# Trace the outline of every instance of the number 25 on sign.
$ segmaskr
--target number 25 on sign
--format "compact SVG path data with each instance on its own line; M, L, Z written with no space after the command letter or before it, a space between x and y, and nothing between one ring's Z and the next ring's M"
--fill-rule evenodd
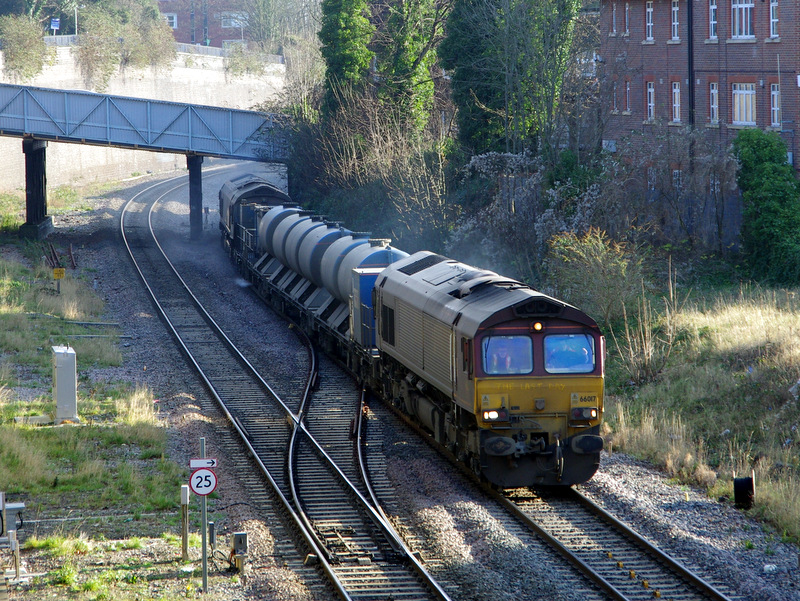
M217 478L215 472L206 468L203 468L193 471L190 477L190 488L196 495L205 496L214 491L217 485Z

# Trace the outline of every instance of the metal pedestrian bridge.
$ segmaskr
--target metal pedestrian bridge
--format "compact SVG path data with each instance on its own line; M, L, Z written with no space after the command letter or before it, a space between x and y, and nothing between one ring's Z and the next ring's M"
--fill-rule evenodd
M289 128L285 117L279 115L218 107L100 94L86 91L67 90L0 84L0 136L22 137L26 168L26 222L20 233L25 236L45 237L52 228L52 219L47 215L45 154L48 142L63 142L115 147L181 154L186 154L189 173L189 195L191 236L195 238L201 233L202 189L201 165L204 157L212 157L269 162L284 162L288 160Z
M288 156L287 129L278 115L224 108L100 94L84 91L63 90L0 84L0 135L165 152L270 162L285 161Z

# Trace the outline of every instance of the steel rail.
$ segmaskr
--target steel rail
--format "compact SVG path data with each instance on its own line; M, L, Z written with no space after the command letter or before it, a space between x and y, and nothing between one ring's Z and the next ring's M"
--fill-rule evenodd
M577 501L599 517L608 523L615 529L621 532L643 550L647 553L656 557L658 561L664 564L711 598L720 601L732 601L731 599L685 566L664 552L590 499L578 490L571 489L570 493Z
M122 237L136 270L172 334L216 401L218 405L239 435L264 476L270 484L281 503L308 546L316 551L321 566L339 596L346 601L352 599L330 564L317 546L318 542L312 531L308 530L297 512L278 484L252 444L249 435L239 422L230 412L228 408L217 392L214 386L195 359L168 318L164 309L156 297L154 292L137 262L125 234L124 217L129 206L137 197L157 187L187 177L181 176L153 185L138 193L128 201L123 209L120 219ZM167 261L202 312L208 317L215 327L220 328L206 312L171 263L153 234L151 214L147 216L153 238ZM174 187L160 196L156 202L171 192L188 184L184 183ZM279 400L285 411L294 417L294 413L285 404ZM236 352L251 369L255 370L237 349ZM236 348L223 332L222 337L234 348Z
M151 205L148 215L148 226L153 240L164 258L197 310L236 357L270 393L279 404L293 424L293 441L300 434L305 434L306 439L359 501L362 508L383 533L384 538L394 547L400 548L413 569L421 576L438 599L449 601L449 596L404 543L383 512L378 512L366 499L310 432L301 419L301 411L293 412L261 377L207 312L168 258L153 229L152 218L154 207L163 197L186 184L182 183L167 190ZM181 179L175 178L149 187L133 197L124 208L120 220L123 239L138 273L166 324L214 397L223 412L234 427L291 516L310 548L314 549L321 565L342 598L350 599L349 594L330 563L327 549L316 536L307 519L302 513L299 503L293 507L251 443L250 435L238 419L231 413L212 382L207 376L175 328L135 259L125 233L125 215L129 207L138 196L154 188ZM311 374L306 383L306 392L310 391L315 375Z

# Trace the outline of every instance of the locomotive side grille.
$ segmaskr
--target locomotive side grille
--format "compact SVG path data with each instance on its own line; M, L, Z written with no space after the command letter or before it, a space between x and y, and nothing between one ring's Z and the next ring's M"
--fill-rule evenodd
M423 366L426 373L443 382L452 380L451 374L452 356L451 331L446 325L423 314L423 330L424 334L423 353Z
M439 263L448 259L447 258L437 254L432 254L410 264L398 269L398 271L407 275L412 275Z

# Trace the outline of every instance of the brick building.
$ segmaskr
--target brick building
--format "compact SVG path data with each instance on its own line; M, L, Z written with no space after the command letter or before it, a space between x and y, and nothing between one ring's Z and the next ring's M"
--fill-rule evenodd
M238 0L158 0L159 10L172 29L177 43L196 44L221 48L234 44L245 43L248 39L247 16Z
M754 127L779 132L789 150L788 160L797 168L799 138L794 135L800 112L800 0L601 0L599 66L601 73L605 123L603 141L604 147L614 152L623 141L635 139L640 151L656 147L672 161L662 182L679 188L686 177L686 171L716 152L722 154L741 129ZM720 186L720 175L707 167L704 174L706 192ZM655 190L658 174L645 166L648 189ZM681 138L695 140L691 146L679 143Z

